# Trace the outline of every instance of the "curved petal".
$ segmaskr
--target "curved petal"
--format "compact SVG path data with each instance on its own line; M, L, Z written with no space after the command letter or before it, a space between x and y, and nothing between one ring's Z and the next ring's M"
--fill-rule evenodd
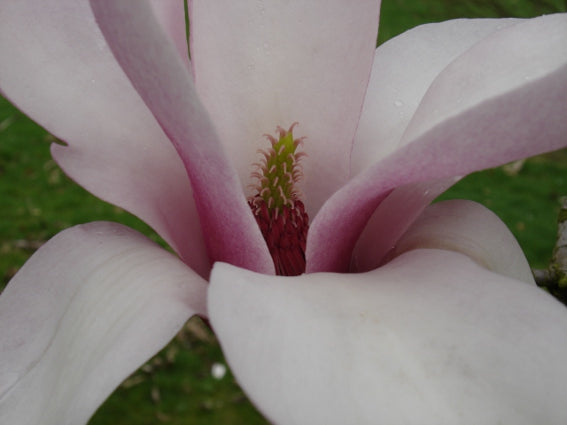
M0 51L5 60L0 61L0 87L5 96L33 119L69 146L52 144L53 157L68 175L96 196L126 209L148 223L176 250L189 265L203 275L208 275L210 267L200 229L188 179L181 160L157 123L145 106L116 62L94 20L88 2L72 0L21 1L3 3L0 15Z
M259 159L257 149L270 146L262 134L272 134L278 125L287 128L294 122L298 122L294 135L306 137L303 149L308 155L303 162L305 179L301 184L308 212L313 216L320 206L349 177L349 158L370 72L377 34L380 0L347 1L339 0L291 2L281 0L268 2L252 0L231 1L192 0L190 9L191 27L191 52L197 89L219 132L220 137L236 165L243 187L250 184L251 165Z
M461 200L452 200L437 203L428 207L397 243L394 254L396 256L408 251L420 248L428 248L449 250L459 252L468 256L487 269L520 281L536 285L529 265L518 242L504 223L492 212L480 204L471 201Z
M268 418L279 424L363 424L414 425L540 424L561 425L567 422L563 401L566 396L567 312L564 306L540 289L486 270L460 253L427 249L408 252L381 268L368 273L347 275L324 273L288 278L263 276L224 264L214 265L208 296L210 318L232 370L247 393Z
M92 0L91 5L97 21L115 56L134 86L178 151L184 163L190 178L204 236L211 261L224 261L264 273L274 273L274 266L266 245L243 194L236 174L223 150L207 113L199 101L190 75L180 59L173 45L159 25L148 2L139 0L134 9L130 0Z
M189 49L186 28L184 2L177 0L149 0L156 17L167 34L175 46L180 56L183 60L188 70L191 68L189 57Z
M60 233L39 249L15 276L0 297L0 403L0 422L4 424L84 424L96 409L121 381L166 344L193 314L205 314L206 282L178 259L135 231L117 224L100 222L75 227Z
M422 25L412 29L384 43L376 51L369 84L353 147L351 166L354 174L382 159L399 148L403 134L425 94L433 81L446 66L476 43L494 32L523 21L518 19L457 19L439 23Z
M394 247L401 236L420 215L431 202L459 180L452 178L435 181L410 184L396 188L380 203L370 218L355 245L351 258L351 263L349 268L351 272L363 272L375 269L388 260Z
M340 190L325 204L311 225L307 246L307 270L312 272L326 270L334 271L347 270L349 256L357 239L373 211L393 188L412 183L448 178L499 165L517 159L561 148L567 146L567 124L564 113L567 103L567 50L563 48L567 33L567 14L546 16L508 27L485 39L470 49L441 73L424 99L405 133L404 138L415 135L415 139L383 160L359 174ZM443 107L433 108L444 100L454 106L457 115ZM475 86L484 98L480 101L476 92L468 99L461 97L462 93L470 93ZM434 126L426 130L425 116L432 120ZM480 81L485 81L488 89L480 88ZM442 109L444 121L438 122ZM317 250L322 245L326 250Z
M482 40L446 67L433 82L420 104L402 138L401 144L416 142L423 143L417 139L438 125L469 111L489 100L511 93L524 87L526 83L542 81L556 72L563 72L567 64L567 49L564 48L567 37L567 13L531 19L496 32ZM523 112L523 105L520 104L510 111L500 111L494 119L505 119L507 114ZM543 102L547 99L539 97L530 99L532 103ZM558 86L561 96L565 95L565 86ZM534 155L528 150L527 154Z
M351 167L354 175L400 148L401 137L433 80L452 61L480 40L495 32L524 21L519 19L457 19L439 23L422 25L397 36L377 48L376 54L351 157ZM454 178L443 181L411 184L395 189L376 210L366 225L354 249L351 261L351 270L362 271L372 270L381 264L385 255L392 249L400 236L429 203L456 182Z

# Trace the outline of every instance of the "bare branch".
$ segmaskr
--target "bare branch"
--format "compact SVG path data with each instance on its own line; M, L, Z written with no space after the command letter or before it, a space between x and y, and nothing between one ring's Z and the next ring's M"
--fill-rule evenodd
M561 198L561 205L558 218L558 226L557 241L554 248L551 263L547 270L533 270L534 277L538 286L546 289L564 303L567 304L567 197Z

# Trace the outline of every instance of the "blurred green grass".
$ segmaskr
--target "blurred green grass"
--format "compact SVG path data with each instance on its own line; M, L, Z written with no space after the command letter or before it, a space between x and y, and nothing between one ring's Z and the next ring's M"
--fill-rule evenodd
M116 221L130 226L155 239L160 240L146 224L120 209L100 201L70 181L50 158L49 145L55 139L4 100L0 98L0 286L6 283L39 245L60 231L75 224L98 220ZM145 425L159 423L176 424L256 424L267 423L249 403L230 373L220 380L214 379L209 371L214 363L224 363L221 350L209 330L197 319L193 319L168 346L124 383L99 410L88 424ZM495 212L506 222L518 239L533 267L540 268L547 266L555 239L559 196L567 195L567 153L563 151L527 160L517 172L512 173L503 168L489 170L468 176L443 195L441 199L464 198L481 202ZM379 43L384 41L416 25L460 17L495 17L504 16L527 17L567 10L567 2L548 0L538 1L516 0L455 2L450 0L383 0Z

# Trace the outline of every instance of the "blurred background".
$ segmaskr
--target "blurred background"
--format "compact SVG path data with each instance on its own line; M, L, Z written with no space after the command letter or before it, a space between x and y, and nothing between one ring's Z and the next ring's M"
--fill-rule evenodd
M50 157L49 146L55 139L18 111L7 101L0 97L0 290L40 245L60 231L76 224L98 220L116 221L136 229L160 242L158 238L148 226L124 211L97 199L68 179ZM214 336L199 319L192 319L171 343L124 382L91 419L89 425L208 424L262 424L267 423L248 401L225 366L223 356ZM567 151L563 150L468 176L443 195L441 199L465 198L477 201L485 205L501 217L517 237L533 268L547 268L556 237L556 224L560 196L567 196ZM450 0L383 0L378 44L410 28L425 23L463 17L532 17L544 14L567 11L567 0L469 0L465 2Z

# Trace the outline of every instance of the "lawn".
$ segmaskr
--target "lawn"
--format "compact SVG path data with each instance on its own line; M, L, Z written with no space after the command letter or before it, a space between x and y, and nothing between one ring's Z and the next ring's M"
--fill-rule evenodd
M55 138L17 111L6 99L0 99L0 285L5 285L23 263L41 244L60 231L75 224L98 220L116 221L134 228L161 242L148 226L121 209L98 200L68 179L49 156L49 146ZM250 404L230 373L220 379L215 379L210 372L214 363L225 363L220 349L209 329L198 319L193 319L165 349L135 373L111 396L90 421L89 425L146 425L160 423L175 425L204 423L211 424L258 424L266 422ZM562 151L530 159L516 166L489 170L468 176L443 195L441 199L464 198L481 202L499 215L515 234L534 269L546 267L555 241L556 221L560 196L567 195L567 151ZM567 10L567 2L514 0L457 2L449 0L383 0L379 43L417 25L459 17L490 17L507 16L526 17Z

